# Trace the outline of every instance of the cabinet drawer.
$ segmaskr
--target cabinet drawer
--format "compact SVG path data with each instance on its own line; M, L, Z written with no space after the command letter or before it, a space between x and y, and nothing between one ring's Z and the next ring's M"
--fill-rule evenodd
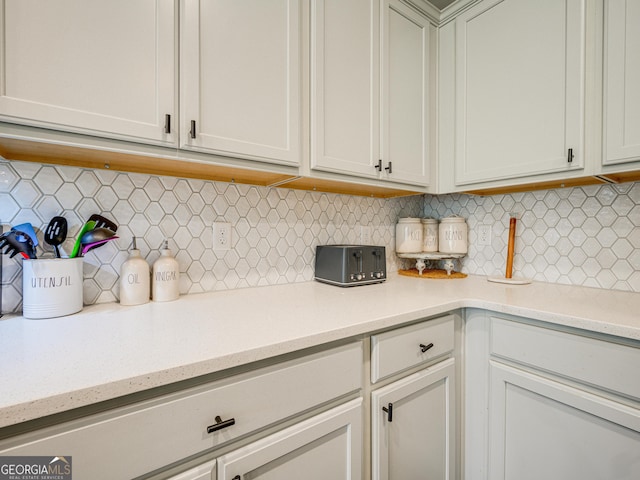
M429 361L453 351L454 345L454 315L448 315L439 318L376 335L372 335L371 340L372 355L371 366L371 382L374 383L393 374Z
M326 402L361 388L362 344L358 342L267 367L180 392L9 439L0 443L0 455L72 455L74 477L95 479L132 478L256 431ZM209 434L208 427L215 424L218 415L223 422L234 418L236 423Z
M496 317L491 317L491 353L515 361L607 390L640 399L640 377L636 374L640 369L640 348L620 344L531 325Z

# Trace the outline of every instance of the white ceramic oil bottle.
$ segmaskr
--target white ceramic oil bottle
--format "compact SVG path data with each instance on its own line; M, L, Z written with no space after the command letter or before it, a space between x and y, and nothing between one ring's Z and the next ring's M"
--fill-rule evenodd
M136 237L133 237L129 258L122 264L120 275L120 303L123 305L138 305L148 303L150 298L150 269L148 263L141 255L136 243Z
M160 252L160 257L153 263L152 280L152 300L159 302L172 301L178 299L179 295L179 266L177 261L172 255L171 251L168 247L168 240L165 240L163 247Z

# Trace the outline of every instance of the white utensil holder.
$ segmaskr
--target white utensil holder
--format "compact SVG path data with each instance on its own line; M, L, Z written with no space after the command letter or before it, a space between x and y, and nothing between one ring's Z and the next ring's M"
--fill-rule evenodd
M80 256L76 258L34 259L23 259L23 317L30 319L39 319L59 317L79 312L83 307L83 260Z

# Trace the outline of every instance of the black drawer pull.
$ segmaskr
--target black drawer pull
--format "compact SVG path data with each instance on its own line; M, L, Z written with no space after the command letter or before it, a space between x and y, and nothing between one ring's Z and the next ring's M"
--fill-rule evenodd
M239 475L237 475L233 477L232 480L241 480L241 476Z
M231 426L235 424L235 419L233 418L223 421L220 416L216 416L215 419L216 423L212 425L207 427L207 433L209 434L214 432Z
M393 414L393 405L392 403L388 403L388 407L382 407L382 410L387 413L387 418L388 422L392 422Z
M434 347L434 345L433 343L429 343L428 345L421 344L419 345L422 353L424 353L433 347Z

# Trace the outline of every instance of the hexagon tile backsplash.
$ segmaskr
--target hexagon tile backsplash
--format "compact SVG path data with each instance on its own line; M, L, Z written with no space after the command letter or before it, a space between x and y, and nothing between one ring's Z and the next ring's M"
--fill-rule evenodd
M401 216L428 216L440 218L454 213L466 217L469 225L469 253L462 263L463 272L484 275L503 274L510 212L520 213L513 273L537 280L640 292L640 183L577 188L485 197L463 195L415 196L388 200L176 178L0 160L0 222L4 227L29 221L36 227L42 245L42 231L52 216L63 214L70 224L69 239L64 245L68 252L81 223L94 213L103 213L118 222L120 239L86 255L84 262L84 300L87 305L118 300L118 275L133 235L139 237L138 246L150 265L158 256L162 240L167 237L181 267L181 294L312 280L315 245L330 243L360 243L360 226L370 226L372 243L386 245L388 271L409 265L395 258L395 222ZM2 279L3 312L21 311L21 263L4 255ZM228 251L213 251L211 226L216 220L232 224L232 248ZM491 245L479 247L477 240L478 225L492 225ZM40 256L52 251L45 244Z
M425 203L422 195L387 200L216 182L46 165L0 159L0 222L4 227L30 221L36 228L43 251L39 245L39 257L53 250L42 241L42 231L53 216L63 215L69 223L69 239L63 245L68 253L81 224L93 213L102 213L118 223L118 240L88 253L84 258L84 303L89 304L117 301L120 266L127 258L132 236L138 237L138 247L151 265L158 257L162 241L166 238L180 265L180 294L313 280L315 248L317 244L360 242L360 226L370 226L372 242L387 246L387 268L395 269L394 240L395 226L398 216L419 216ZM21 260L4 255L2 280L3 312L21 311ZM213 251L212 225L216 220L232 224L231 251Z

